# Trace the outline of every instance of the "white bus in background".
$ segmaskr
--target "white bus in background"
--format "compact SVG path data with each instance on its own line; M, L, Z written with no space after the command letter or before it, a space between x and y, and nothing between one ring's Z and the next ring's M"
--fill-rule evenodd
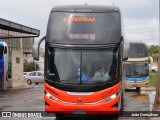
M130 42L129 57L127 61L126 62L126 75L125 79L126 87L136 87L136 90L139 91L140 91L141 86L142 87L149 87L149 58L146 45L144 44L146 43L136 42Z
M7 89L8 83L8 47L6 43L7 42L0 42L0 90L4 90Z

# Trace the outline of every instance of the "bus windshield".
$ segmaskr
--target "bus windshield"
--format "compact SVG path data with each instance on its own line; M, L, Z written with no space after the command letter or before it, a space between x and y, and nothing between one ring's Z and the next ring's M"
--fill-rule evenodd
M47 79L52 81L61 82L68 84L84 84L103 83L108 81L112 81L117 79L118 67L118 54L119 50L117 50L117 48L97 50L77 50L65 49L61 49L49 47L47 47L46 64L46 73L45 75Z
M149 68L148 63L149 65L148 61L144 61L142 62L127 62L126 65L126 76L129 77L143 77L149 75Z
M102 44L108 42L106 43L111 43L115 42L117 43L120 39L120 22L119 15L117 12L103 13L76 13L52 12L50 16L47 33L47 41L50 42L61 43L66 44L64 43L71 44L85 44L90 43L97 44L101 43Z
M148 57L147 48L145 44L141 43L136 43L132 42L134 43L130 42L130 47L129 52L128 56L129 54L129 58L139 58Z

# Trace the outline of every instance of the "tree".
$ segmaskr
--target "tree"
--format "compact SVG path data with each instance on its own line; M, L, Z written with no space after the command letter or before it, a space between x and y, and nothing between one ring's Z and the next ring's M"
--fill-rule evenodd
M158 45L152 45L148 47L148 52L151 57L153 54L157 54L159 50L159 49Z
M36 71L39 70L39 65L33 61L34 62L31 62L27 63L29 62L24 62L24 72Z
M157 63L158 57L159 49L158 45L152 45L147 47L148 53L148 55L152 57L154 61L156 61Z

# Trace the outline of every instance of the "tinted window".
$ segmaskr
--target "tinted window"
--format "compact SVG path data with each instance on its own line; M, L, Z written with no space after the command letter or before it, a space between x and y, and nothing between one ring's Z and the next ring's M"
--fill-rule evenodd
M36 72L34 72L33 71L32 76L36 76Z
M7 47L5 45L4 54L7 54Z
M53 41L57 43L72 43L79 44L83 42L83 44L92 43L97 43L104 42L102 43L111 42L119 41L120 36L119 32L120 33L119 29L120 29L119 21L120 21L119 15L117 12L107 13L70 13L56 12L52 12L50 18L49 22L48 27L47 35L48 41ZM107 38L107 42L106 40Z
M42 73L40 72L38 72L38 76L42 76Z
M129 77L141 77L145 76L149 74L149 64L148 66L149 62L148 61L144 61L142 62L126 62L126 76Z
M32 73L29 73L29 76L32 76Z
M71 82L74 83L79 83L77 71L79 67L80 69L80 51L68 50L63 50L59 49L57 50L56 50L55 54L52 54L48 55L48 59L50 60L46 61L49 63L46 65L47 71L46 69L47 74L46 75L48 79L51 79L56 81L63 80L61 81L71 80L71 78L75 80ZM54 50L55 49L53 49L49 51L51 52L55 52L53 51L52 50Z
M81 80L82 84L99 83L108 81L112 81L117 79L117 75L118 65L117 61L118 55L118 51L117 49L103 50L75 50L57 49L52 49L54 48L50 49L46 57L47 57L46 63L47 61L46 68L46 77L51 80L68 83L73 84L79 84Z
M0 46L0 60L2 58L4 50L4 46Z
M100 50L84 51L82 53L82 81L87 82L89 79L93 81L91 82L96 82L101 81L101 82L105 81L116 80L117 78L117 72L116 72L118 68L117 63L118 51L113 49L111 50L107 50L109 51L104 50Z
M145 44L143 43L130 43L129 56L129 58L137 58L148 57L147 49Z

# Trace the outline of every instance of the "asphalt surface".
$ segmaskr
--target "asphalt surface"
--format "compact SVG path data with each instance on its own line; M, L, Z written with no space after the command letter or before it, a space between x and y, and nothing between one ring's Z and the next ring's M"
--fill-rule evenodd
M44 93L43 84L39 84L39 85L32 84L31 86L27 86L23 88L17 89L10 89L6 91L0 91L0 111L44 111L44 102L43 97ZM137 92L133 89L129 89L125 91L124 96L124 107L123 111L129 111L135 113L139 111L149 111L152 109L152 105L151 101L153 101L154 95L155 94L151 94L155 91L154 90L144 89L143 91L143 89L139 92ZM81 119L86 120L84 119L90 120L92 117L92 120L96 119L97 120L103 119L124 120L141 120L152 119L148 117L127 117L128 113L124 112L121 116L117 118L113 116L107 116L107 118L103 116L99 117L95 116L90 117L86 117L72 118L75 120ZM56 120L56 118L53 113L51 117L33 118L29 118L30 119L33 120ZM16 118L11 117L13 118L0 118L0 119L7 120L11 119L11 120L15 119L15 120L23 119L22 118L20 118L14 117ZM156 117L155 116L153 120L159 120L160 118ZM27 118L23 118L24 119L22 120L27 120L29 119ZM69 119L71 118L67 118L67 120Z

